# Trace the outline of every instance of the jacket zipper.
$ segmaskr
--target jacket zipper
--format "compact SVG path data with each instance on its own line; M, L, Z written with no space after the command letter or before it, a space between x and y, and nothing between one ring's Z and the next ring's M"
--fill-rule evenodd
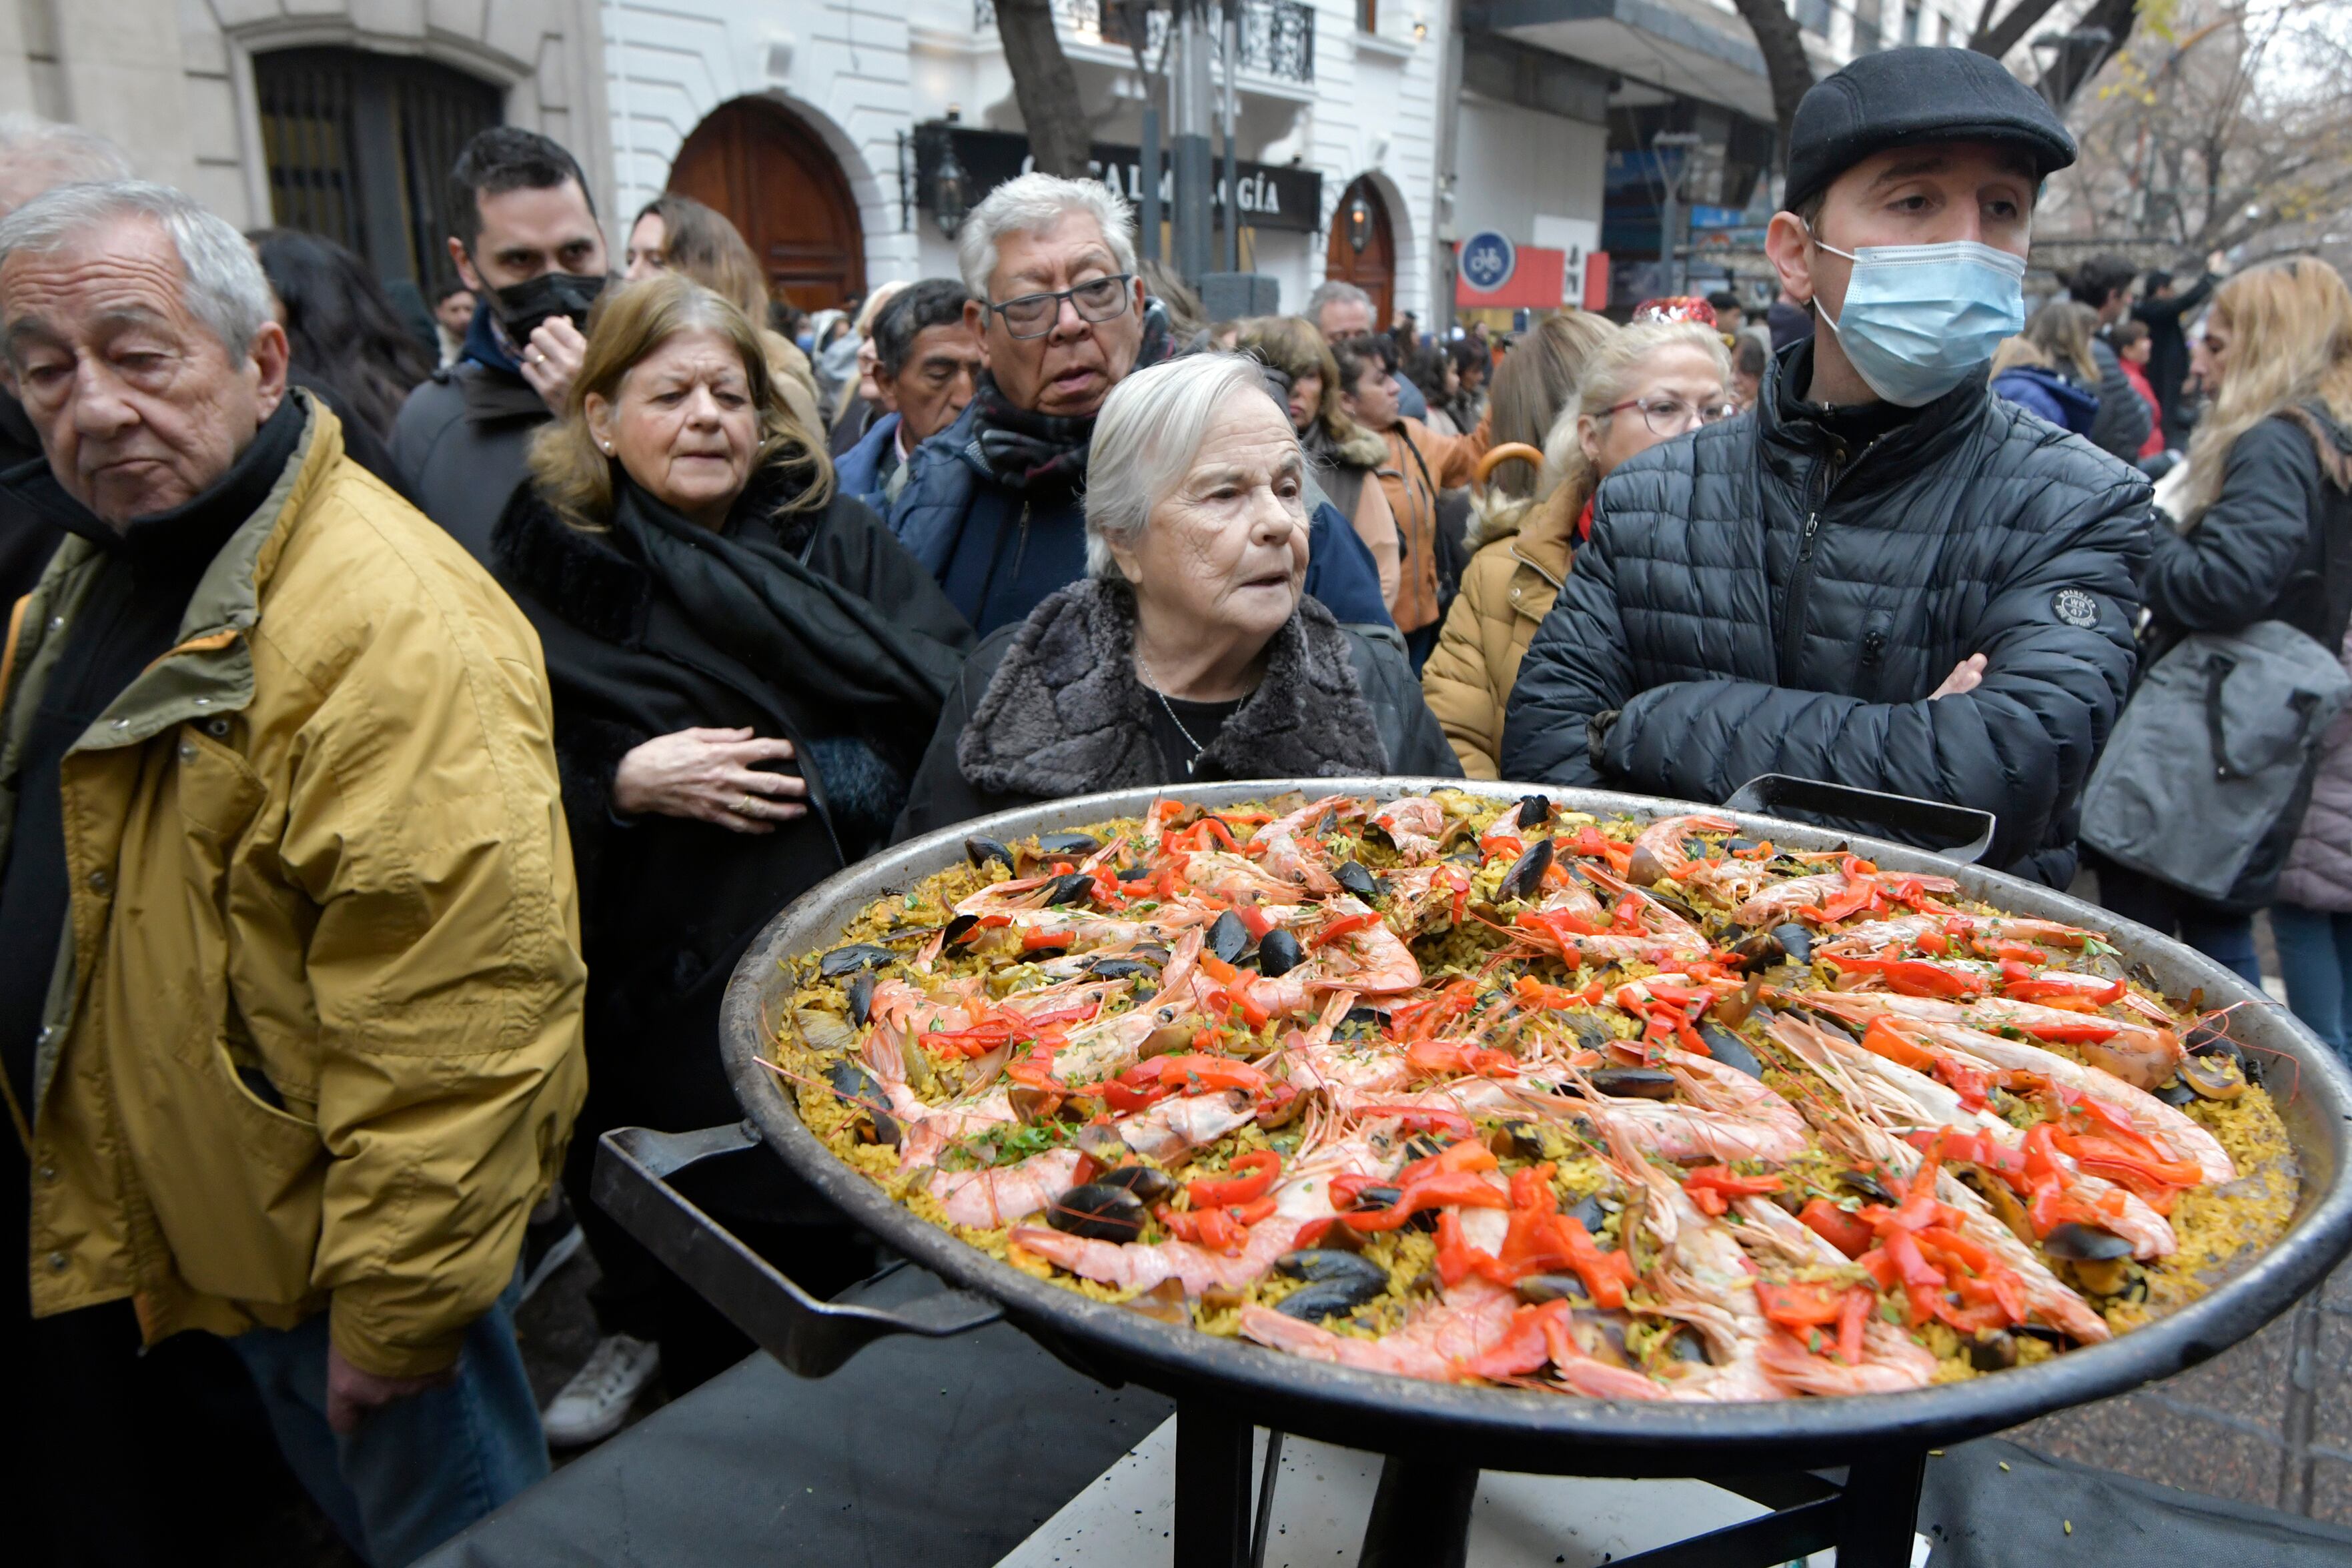
M1833 470L1808 515L1801 538L1800 551L1789 590L1780 657L1779 677L1784 685L1801 657L1802 638L1813 563L1814 542L1825 509L1839 482L1854 471L1885 437L1874 438L1844 468Z

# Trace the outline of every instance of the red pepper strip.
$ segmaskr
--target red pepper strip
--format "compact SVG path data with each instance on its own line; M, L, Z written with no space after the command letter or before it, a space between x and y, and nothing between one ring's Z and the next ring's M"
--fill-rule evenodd
M1571 1268L1583 1281L1595 1305L1609 1310L1622 1308L1626 1289L1637 1280L1632 1260L1624 1250L1602 1250L1576 1216L1553 1216L1545 1228L1556 1238L1569 1255Z
M1236 904L1233 911L1249 932L1254 939L1262 940L1275 928L1274 924L1258 906L1253 904Z
M1832 956L1829 961L1841 969L1877 975L1893 991L1907 996L1965 999L1981 996L1989 988L1983 977L1969 973L1951 971L1927 961L1909 959L1870 959Z
M1860 1366L1864 1354L1864 1332L1866 1322L1877 1304L1875 1292L1856 1285L1846 1291L1840 1303L1838 1349L1839 1356L1850 1365Z
M1842 1310L1843 1291L1828 1284L1801 1282L1777 1283L1759 1280L1754 1287L1759 1306L1764 1316L1803 1341L1807 1331L1838 1322Z
M1469 1137L1475 1131L1475 1125L1467 1115L1452 1111L1407 1105L1376 1105L1360 1107L1356 1115L1365 1123L1394 1117L1402 1121L1401 1130L1407 1134L1445 1132L1463 1137Z
M1971 1110L1982 1110L1987 1103L1991 1080L1986 1072L1968 1067L1953 1058L1938 1057L1935 1064L1935 1076L1952 1089L1965 1108Z
M1280 1157L1269 1150L1257 1150L1243 1154L1230 1162L1228 1177L1199 1179L1187 1184L1186 1191L1194 1210L1222 1206L1248 1204L1264 1196L1279 1172Z
M1885 1018L1874 1018L1866 1028L1861 1043L1864 1049L1892 1061L1923 1073L1933 1072L1937 1059L1934 1054L1906 1040Z
M1809 1200L1799 1213L1798 1219L1849 1259L1858 1259L1874 1245L1874 1234L1869 1225L1823 1197L1817 1197Z
M1114 1113L1125 1114L1140 1111L1174 1092L1174 1086L1167 1084L1133 1085L1118 1078L1102 1082L1098 1087L1104 1100Z
M1381 917L1377 912L1368 911L1342 915L1328 923L1309 937L1305 946L1308 949L1320 948L1341 936L1379 924Z
M1910 1326L1916 1328L1937 1316L1945 1282L1943 1274L1921 1252L1911 1232L1891 1228L1883 1239L1883 1251L1890 1260L1908 1299Z
M1492 1255L1469 1244L1461 1226L1458 1210L1450 1208L1441 1212L1437 1221L1435 1263L1442 1283L1449 1288L1458 1284L1474 1271L1480 1271L1482 1265L1493 1265L1496 1260Z
M1332 1217L1306 1222L1297 1230L1291 1244L1291 1251L1307 1250L1319 1246L1325 1235L1336 1221Z
M1140 1068L1153 1070L1161 1082L1177 1082L1189 1089L1194 1085L1210 1089L1245 1089L1255 1092L1270 1082L1263 1071L1248 1063L1230 1058L1192 1053L1164 1055L1137 1065Z
M1514 916L1514 925L1524 929L1542 931L1564 952L1573 951L1575 936L1610 934L1611 927L1568 910L1524 911Z
M2143 1182L2152 1186L2182 1188L2198 1186L2203 1179L2201 1168L2196 1163L2146 1158L2113 1139L2062 1133L2053 1134L2053 1141L2063 1151L2072 1155L2084 1171L2112 1179Z
M1236 967L1219 959L1213 954L1204 951L1199 956L1197 962L1202 970L1221 985L1231 985L1240 973Z
M1538 1306L1521 1306L1514 1313L1508 1329L1503 1337L1478 1356L1456 1364L1462 1373L1493 1381L1521 1375L1540 1369L1552 1358L1546 1327L1555 1320L1564 1322L1570 1311L1566 1301L1556 1301Z
M1474 1075L1488 1077L1517 1077L1518 1061L1506 1051L1475 1047L1467 1041L1448 1040L1417 1040L1407 1046L1406 1058L1410 1065L1425 1073L1449 1075Z
M1360 1231L1384 1231L1399 1228L1415 1213L1426 1208L1462 1207L1502 1208L1508 1207L1506 1194L1475 1173L1458 1173L1437 1176L1406 1185L1394 1206L1385 1210L1349 1213L1340 1217L1345 1224Z
M1878 890L1874 880L1867 875L1857 875L1848 873L1848 886L1813 910L1822 925L1832 925L1862 910L1871 903Z
M1498 1168L1499 1161L1486 1145L1474 1139L1464 1139L1433 1155L1415 1160L1401 1169L1391 1184L1401 1186L1430 1176L1466 1172L1482 1172Z
M1066 946L1075 939L1075 934L1032 928L1023 934L1023 951L1034 951L1045 948Z
M1915 940L1915 945L1922 951L1937 956L1946 956L1949 952L1950 944L1948 939L1939 933L1929 932L1920 934Z
M2026 1188L2027 1156L2023 1152L2005 1146L1986 1135L1947 1128L1939 1132L1914 1131L1905 1135L1907 1142L1925 1152L1941 1136L1946 1158L1976 1166L2001 1176L2022 1194Z
M1527 976L1521 976L1514 981L1513 989L1514 998L1521 1007L1557 1009L1588 1003L1589 998L1582 993L1564 988L1548 985Z
M1720 1164L1696 1167L1686 1174L1683 1183L1685 1192L1700 1209L1713 1217L1727 1214L1731 1199L1779 1192L1784 1186L1779 1176L1739 1176Z
M2038 1039L2059 1043L2088 1043L2104 1041L2121 1032L2119 1026L2103 1022L2093 1017L2087 1017L2078 1021L2048 1021L2031 1023L2019 1023L2015 1027Z
M1334 1177L1328 1185L1328 1191L1335 1208L1344 1209L1354 1207L1360 1195L1366 1187L1385 1185L1385 1178L1374 1176L1349 1174Z
M1271 1010L1254 996L1255 977L1245 974L1238 974L1231 983L1212 992L1208 998L1213 1015L1236 1011L1252 1030L1264 1026L1272 1017Z

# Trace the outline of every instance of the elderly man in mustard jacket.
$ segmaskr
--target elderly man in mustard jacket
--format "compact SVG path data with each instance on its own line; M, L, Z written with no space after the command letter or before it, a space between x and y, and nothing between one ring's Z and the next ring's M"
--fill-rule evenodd
M334 414L287 384L288 350L264 277L240 235L173 190L125 182L57 189L0 220L0 349L47 461L0 476L11 499L55 521L66 539L34 593L16 607L0 655L0 1058L26 1186L0 1201L25 1202L34 1355L48 1319L131 1308L147 1343L192 1329L234 1337L290 1464L355 1547L373 1563L405 1563L546 1472L545 1452L506 1309L528 1213L552 1179L585 1084L579 1036L583 973L541 652L530 625L461 548L346 456Z

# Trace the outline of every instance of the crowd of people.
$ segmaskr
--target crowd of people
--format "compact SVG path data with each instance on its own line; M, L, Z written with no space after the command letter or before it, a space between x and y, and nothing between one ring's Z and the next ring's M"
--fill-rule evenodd
M2041 183L2075 152L2051 109L1984 55L1924 47L1864 56L1802 100L1766 247L1780 292L1753 323L1735 295L1645 304L1628 324L1563 310L1510 345L1381 329L1360 289L1327 282L1297 315L1214 323L1139 257L1127 204L1101 183L1023 174L977 202L959 234L958 268L809 319L773 303L757 258L721 214L671 193L634 214L616 257L577 162L551 140L511 127L475 136L450 171L452 291L406 308L349 252L312 235L236 229L71 127L0 125L0 576L14 611L0 664L0 1077L16 1126L0 1200L27 1285L10 1309L17 1426L60 1433L36 1462L60 1561L185 1559L179 1521L157 1516L174 1408L238 1406L362 1558L404 1563L543 1476L548 1450L609 1436L650 1380L691 1388L750 1345L590 1198L596 1136L628 1124L681 1132L737 1118L716 1047L719 993L758 929L798 894L887 844L1009 806L1111 789L1264 777L1471 776L1719 801L1758 774L1789 773L1990 810L1990 865L2063 888L2088 859L2108 904L2260 981L2252 917L2267 908L2294 1010L2339 1051L2352 1046L2352 715L2313 663L2352 670L2352 293L2324 262L2292 257L2189 283L2094 260L2028 318L2021 286ZM741 1162L698 1199L820 1294L869 1271L866 1243L776 1162ZM596 1351L542 1412L514 1348L514 1305L583 1243L598 1263Z

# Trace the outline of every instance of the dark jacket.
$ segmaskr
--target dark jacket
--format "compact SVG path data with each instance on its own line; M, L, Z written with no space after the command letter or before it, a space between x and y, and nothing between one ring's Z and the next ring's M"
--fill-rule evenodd
M527 455L532 436L552 415L543 401L500 354L490 333L489 311L478 308L462 358L412 391L395 423L391 450L414 504L485 564L491 564L491 535L510 500L527 478Z
M2339 644L2352 596L2352 437L2340 424L2311 409L2265 419L2239 436L2229 450L2219 494L2195 526L2184 534L2159 517L2142 587L2152 617L2148 640L2151 661L2189 632L2235 632L2262 621L2284 620L2329 649Z
M835 459L836 485L842 493L862 500L878 511L884 509L880 493L896 465L895 444L900 422L900 415L891 412L877 420L863 436Z
M910 472L889 521L898 538L939 580L950 600L982 637L1024 620L1045 598L1086 576L1082 497L1075 492L1051 505L1036 506L990 476L973 442L977 401L950 427L921 444L908 460ZM1391 625L1372 558L1340 514L1327 502L1313 516L1306 593L1321 601L1343 622Z
M895 835L899 840L1032 801L1179 781L1184 773L1157 747L1148 706L1153 699L1134 674L1134 601L1125 587L1087 579L1047 599L1024 622L982 639L950 692ZM1313 599L1302 598L1298 611L1276 637L1265 678L1211 743L1194 779L1328 777L1361 774L1459 776L1460 769L1391 630L1342 627Z
M2205 303L2220 279L2210 272L2170 298L2140 300L2132 307L2132 317L2148 328L2150 350L2146 371L2160 408L2169 446L2185 446L2185 425L2177 418L2185 402L2183 386L2189 372L2189 358L2182 321Z
M2136 463L2154 423L2154 415L2131 383L2112 347L2102 338L2093 338L2090 345L2098 368L2097 413L2088 435L2093 444L2127 463Z
M2041 366L2021 363L2000 373L1990 384L1993 394L2037 414L2062 429L2079 435L2088 436L2100 408L2099 400L2073 384L2055 371Z
M719 996L742 950L768 919L801 893L865 854L887 830L898 796L856 749L828 747L831 715L794 671L751 669L713 641L677 597L652 574L621 529L592 534L567 527L528 487L518 494L496 530L495 573L540 633L554 703L555 748L581 892L583 949L589 965L586 1028L593 1073L612 1073L622 1056L659 1062L676 1082L644 1084L630 1097L719 1119L732 1113L715 1043ZM645 740L693 727L751 727L761 737L791 738L801 755L790 765L808 779L811 812L767 835L747 836L700 821L654 814L625 820L613 810L610 787L620 758ZM930 581L862 504L838 496L821 512L730 523L730 530L764 527L815 571L868 600L894 622L958 644L970 636ZM924 741L919 726L911 726L896 766L909 772Z
M0 626L16 601L30 591L65 536L63 531L32 509L11 501L0 500ZM0 390L0 474L45 458L39 437L16 398Z
M1816 328L1812 314L1804 307L1777 298L1767 309L1766 321L1771 336L1775 355L1794 344L1811 337Z
M1781 772L1989 809L2000 821L1987 862L2063 886L2074 870L2077 797L2132 681L2137 572L2147 557L2148 486L2136 472L1968 382L1853 453L1827 425L1838 417L1795 396L1811 377L1811 346L1801 344L1772 361L1755 413L1662 444L1624 465L1600 487L1591 538L1524 660L1507 714L1501 761L1503 778L1630 788L1698 802L1718 802L1757 774ZM1969 695L1925 700L1962 658L1989 654L1985 682Z

